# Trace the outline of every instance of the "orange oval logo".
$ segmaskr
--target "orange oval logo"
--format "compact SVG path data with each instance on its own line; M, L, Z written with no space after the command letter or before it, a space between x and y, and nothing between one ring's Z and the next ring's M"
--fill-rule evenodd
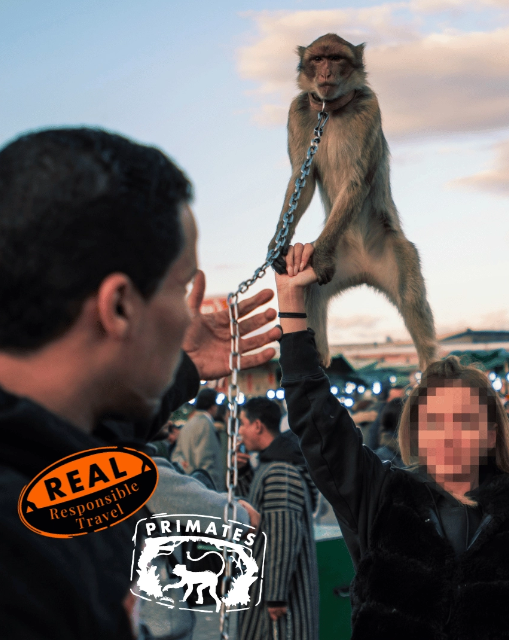
M151 497L159 481L157 466L149 456L135 449L119 447L105 447L87 450L64 458L43 470L22 490L18 503L18 513L23 523L34 532L47 536L68 538L102 530L123 521L141 508Z

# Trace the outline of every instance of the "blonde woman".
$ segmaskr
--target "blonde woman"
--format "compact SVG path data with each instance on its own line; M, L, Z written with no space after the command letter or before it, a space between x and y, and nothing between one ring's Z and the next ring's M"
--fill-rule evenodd
M281 322L281 365L290 427L297 435L314 482L333 506L357 572L351 586L353 640L383 639L404 640L495 640L509 638L509 424L507 415L486 376L473 367L463 365L453 356L431 364L405 404L400 423L399 440L402 457L409 469L400 469L380 460L363 442L348 413L330 392L330 383L320 366L312 331L307 328L304 301L306 287L316 286L316 276L309 263L314 248L308 244L291 246L287 256L287 275L276 276Z

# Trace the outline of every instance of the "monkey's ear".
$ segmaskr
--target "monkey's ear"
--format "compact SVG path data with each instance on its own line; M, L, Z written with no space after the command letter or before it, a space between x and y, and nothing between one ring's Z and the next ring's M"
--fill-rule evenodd
M302 60L304 54L306 50L306 47L302 46L297 46L296 48L296 52L300 59Z
M360 62L363 62L363 56L364 50L366 46L366 43L362 43L354 47L355 48L356 54Z

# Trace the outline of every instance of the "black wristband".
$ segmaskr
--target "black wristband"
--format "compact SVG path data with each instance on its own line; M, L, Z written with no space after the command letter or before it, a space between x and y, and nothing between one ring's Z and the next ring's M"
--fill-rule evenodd
M307 318L307 314L305 313L293 312L279 312L278 315L279 318L296 319L303 319Z

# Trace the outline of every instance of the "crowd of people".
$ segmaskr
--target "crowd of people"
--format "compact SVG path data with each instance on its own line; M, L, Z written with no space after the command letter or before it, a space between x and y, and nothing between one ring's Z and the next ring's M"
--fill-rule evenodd
M147 514L188 513L222 519L229 498L225 490L226 451L224 419L214 389L200 389L200 382L229 375L230 328L227 311L201 314L206 279L197 266L197 230L190 204L193 190L185 174L158 150L100 130L67 128L41 131L22 136L0 151L0 566L5 586L0 605L2 637L30 640L192 638L195 616L183 601L161 621L156 605L140 595L130 574L133 532L140 513L99 532L63 539L41 535L22 524L17 509L20 492L42 470L68 455L107 445L131 446L152 455L160 473L157 487L145 508ZM330 391L305 314L305 288L319 285L312 267L312 244L289 246L286 275L276 275L280 324L268 329L277 312L257 310L274 296L269 289L239 303L242 368L255 367L275 356L269 344L278 339L290 431L281 432L281 412L277 402L253 397L242 406L239 431L244 450L238 450L237 522L267 534L264 581L255 581L249 606L239 616L237 640L276 638L318 640L319 589L312 516L319 490L331 504L356 569L351 589L352 639L499 640L509 637L505 602L509 592L509 418L485 374L451 356L430 365L410 393L396 387L380 406L359 407L356 422ZM194 413L183 426L171 423L171 412L195 397ZM251 554L258 562L264 553L257 538ZM158 571L172 573L164 561ZM251 453L259 454L256 468Z

